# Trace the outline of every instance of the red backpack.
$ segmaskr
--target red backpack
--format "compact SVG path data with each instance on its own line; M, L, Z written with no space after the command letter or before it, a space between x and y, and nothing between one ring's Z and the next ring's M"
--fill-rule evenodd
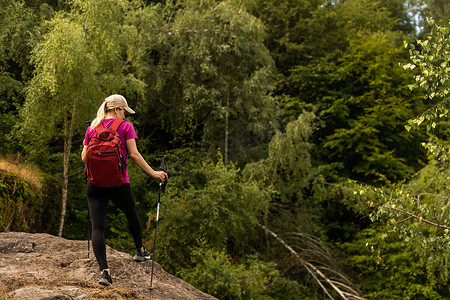
M104 128L102 122L95 128L96 132L96 136L92 137L87 148L86 157L87 157L86 162L85 174L89 182L98 187L120 187L123 183L127 166L125 160L121 154L121 143L120 138L117 132L117 128L122 124L123 120L115 119L109 128Z

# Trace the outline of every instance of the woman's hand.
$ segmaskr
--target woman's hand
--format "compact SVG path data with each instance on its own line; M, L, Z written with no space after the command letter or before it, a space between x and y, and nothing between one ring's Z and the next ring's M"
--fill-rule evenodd
M166 180L168 180L168 176L167 173L166 173L162 171L155 171L153 177L153 178L158 179L162 182Z
M135 139L130 139L126 141L127 150L130 157L141 169L154 178L163 181L168 179L168 175L165 172L161 171L154 171L147 163L139 152L137 148L136 142Z

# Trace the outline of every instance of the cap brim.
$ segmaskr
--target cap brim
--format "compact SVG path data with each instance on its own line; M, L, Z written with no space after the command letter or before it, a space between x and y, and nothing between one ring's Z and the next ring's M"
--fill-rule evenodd
M124 107L124 109L128 115L131 114L135 114L135 111L128 107Z

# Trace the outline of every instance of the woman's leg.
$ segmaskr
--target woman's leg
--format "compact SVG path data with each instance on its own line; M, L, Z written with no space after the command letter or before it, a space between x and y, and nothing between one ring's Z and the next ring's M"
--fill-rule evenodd
M87 183L87 199L89 208L89 212L92 225L92 244L93 250L101 271L109 268L108 267L106 256L105 227L106 229L106 219L108 203L108 199L105 188L96 187L89 183Z
M123 211L127 219L128 228L133 238L136 248L140 248L143 247L141 222L136 209L134 198L131 192L130 183L124 184L112 193L110 198L115 205L122 211Z

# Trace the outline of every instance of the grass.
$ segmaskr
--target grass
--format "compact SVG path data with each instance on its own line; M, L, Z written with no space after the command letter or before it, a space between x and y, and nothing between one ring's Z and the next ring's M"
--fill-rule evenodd
M27 181L35 187L40 190L41 186L40 175L40 171L37 167L26 164L19 162L20 156L15 157L9 156L2 156L0 159L0 170L4 170L17 176Z

